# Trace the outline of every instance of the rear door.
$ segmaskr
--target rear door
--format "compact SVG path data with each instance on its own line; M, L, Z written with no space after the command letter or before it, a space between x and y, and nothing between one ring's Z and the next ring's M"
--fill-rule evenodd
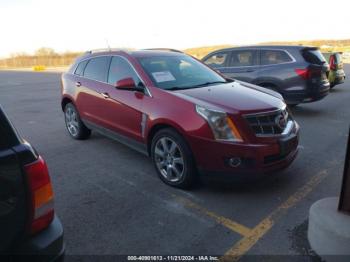
M107 79L108 70L110 63L111 56L100 56L89 59L81 77L79 77L79 87L76 88L80 90L79 91L76 100L77 107L80 114L83 119L92 122L101 126L105 126L109 124L106 121L106 115L110 113L106 106L106 96L108 92L109 87L106 83Z
M246 49L248 50L235 50L231 51L226 67L220 69L220 72L224 74L225 76L243 81L248 82L253 82L257 77L259 67L258 58L258 50Z
M6 252L10 247L13 242L25 229L25 222L27 218L27 213L26 194L24 177L22 173L22 169L16 154L11 148L19 144L19 140L16 135L0 107L0 253Z

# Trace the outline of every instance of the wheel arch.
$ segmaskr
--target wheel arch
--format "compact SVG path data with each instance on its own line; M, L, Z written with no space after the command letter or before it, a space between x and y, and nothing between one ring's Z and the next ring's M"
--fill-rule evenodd
M63 112L65 108L65 106L69 103L71 103L75 105L75 103L74 103L72 98L68 96L64 96L61 101L61 107Z
M180 127L173 123L165 122L160 122L153 124L146 136L147 140L147 152L150 157L151 155L151 149L152 141L154 137L157 132L163 129L170 128L174 130L178 133L183 137L187 144L189 144L184 134L185 134L185 131Z

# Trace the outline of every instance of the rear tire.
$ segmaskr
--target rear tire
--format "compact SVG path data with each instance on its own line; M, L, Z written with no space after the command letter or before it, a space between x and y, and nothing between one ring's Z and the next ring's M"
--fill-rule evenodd
M151 150L151 154L154 166L161 180L165 183L171 186L184 189L190 188L196 180L197 176L196 167L192 152L183 137L171 128L166 128L157 132L152 140Z
M78 140L83 140L89 138L91 134L91 130L86 127L82 121L76 108L72 103L68 103L65 107L64 114L65 118L65 122L67 130L71 137Z

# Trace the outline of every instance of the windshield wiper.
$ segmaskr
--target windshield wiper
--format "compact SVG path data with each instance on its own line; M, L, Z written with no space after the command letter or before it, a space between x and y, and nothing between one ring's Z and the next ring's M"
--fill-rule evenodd
M167 88L163 90L172 91L179 90L188 89L188 87L178 87L174 86L176 87Z
M166 90L172 91L177 90L182 90L187 89L198 88L208 86L214 84L220 84L229 83L226 81L214 81L210 82L206 82L201 84L191 86L177 87L173 87L165 89Z
M213 81L211 82L207 82L200 84L188 87L189 88L196 88L208 86L214 84L220 84L229 83L226 81Z

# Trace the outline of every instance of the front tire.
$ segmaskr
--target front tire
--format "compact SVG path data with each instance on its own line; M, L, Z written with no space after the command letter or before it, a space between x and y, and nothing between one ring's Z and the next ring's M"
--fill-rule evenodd
M86 127L82 121L76 108L72 103L68 103L65 107L64 114L65 118L65 122L67 130L71 137L78 140L83 140L89 138L91 134L91 130Z
M190 188L194 183L197 177L194 158L190 149L183 137L177 133L173 128L166 128L157 132L152 141L151 150L151 154L154 166L161 180L168 185L179 188Z

